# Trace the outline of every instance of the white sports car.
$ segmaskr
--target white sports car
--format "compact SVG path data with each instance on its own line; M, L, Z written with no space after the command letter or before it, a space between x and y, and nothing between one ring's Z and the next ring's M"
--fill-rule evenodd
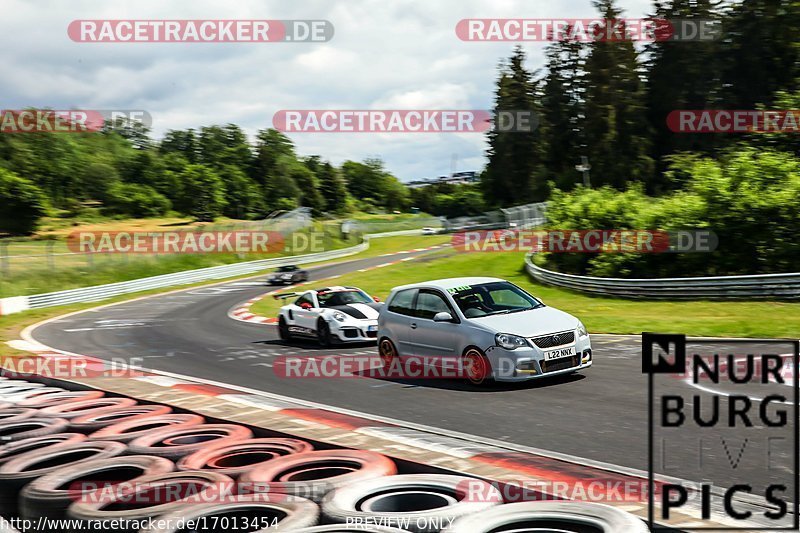
M321 345L326 346L336 342L363 342L377 340L377 320L381 303L356 287L333 286L325 288L295 293L274 294L274 298L279 299L297 298L294 302L280 308L278 324L279 334L282 340L289 340L294 336L310 338L316 338Z

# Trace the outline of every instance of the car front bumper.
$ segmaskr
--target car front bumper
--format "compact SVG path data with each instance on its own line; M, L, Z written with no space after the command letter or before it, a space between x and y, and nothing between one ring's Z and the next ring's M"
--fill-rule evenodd
M356 324L344 324L335 329L331 327L331 333L335 335L341 342L371 342L377 340L377 320L366 320L362 323Z
M553 349L575 347L576 351L576 356L562 358L549 361L544 360L543 350L532 347L518 348L514 350L507 350L498 346L492 346L486 350L486 354L492 366L493 378L497 381L525 381L533 379L551 377L566 374L591 367L593 363L593 357L590 336L579 338L573 344L551 348Z

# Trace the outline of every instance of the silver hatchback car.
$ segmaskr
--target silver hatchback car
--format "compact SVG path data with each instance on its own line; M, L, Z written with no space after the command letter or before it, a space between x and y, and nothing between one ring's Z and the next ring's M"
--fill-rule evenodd
M421 359L424 365L442 366L456 360L460 362L464 377L474 384L481 384L490 379L501 381L520 381L575 372L592 366L592 352L590 338L583 324L572 315L548 306L516 285L501 279L485 277L443 279L395 287L380 311L378 322L378 346L384 365L390 365L410 357Z

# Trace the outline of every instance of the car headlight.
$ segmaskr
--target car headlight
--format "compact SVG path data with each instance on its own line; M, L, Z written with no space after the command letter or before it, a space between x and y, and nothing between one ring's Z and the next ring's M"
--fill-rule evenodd
M495 338L497 345L505 349L509 350L513 350L517 348L522 347L528 346L527 341L522 337L516 335L503 333L498 333Z
M588 336L588 332L586 328L583 323L579 321L578 326L578 333L579 337L584 337Z
M334 319L340 322L344 322L346 319L346 315L343 313L338 311L332 314Z

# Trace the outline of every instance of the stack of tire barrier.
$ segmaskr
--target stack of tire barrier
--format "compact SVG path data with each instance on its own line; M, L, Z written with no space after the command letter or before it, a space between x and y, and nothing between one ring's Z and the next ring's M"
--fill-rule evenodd
M264 438L242 425L208 422L200 415L173 413L170 407L152 404L142 405L129 398L110 397L99 391L71 391L16 379L0 378L0 516L30 520L71 519L71 532L105 529L136 532L142 524L158 524L141 533L166 533L190 531L253 531L323 533L351 531L394 533L415 532L485 533L500 531L534 531L640 533L648 531L642 521L632 515L605 505L570 502L504 503L499 489L485 481L460 475L400 473L393 459L370 451L343 449L315 450L311 443L294 438ZM47 522L50 531L59 531L57 521ZM76 521L94 522L79 529ZM0 530L9 532L8 522L2 523Z

